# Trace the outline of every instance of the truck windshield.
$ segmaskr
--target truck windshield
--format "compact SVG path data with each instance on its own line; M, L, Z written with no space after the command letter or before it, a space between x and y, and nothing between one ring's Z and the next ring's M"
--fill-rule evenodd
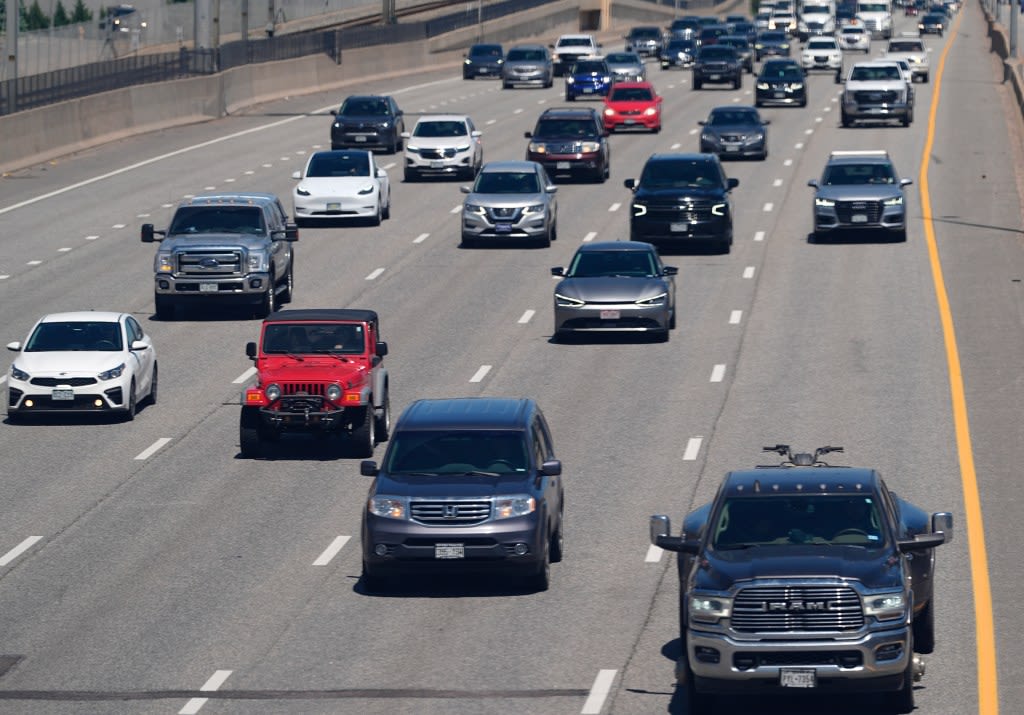
M723 504L712 524L711 543L716 550L742 549L757 546L820 545L845 545L877 548L885 543L879 506L871 495L833 495L811 494L728 498Z
M488 430L416 430L397 433L393 436L385 460L384 469L391 474L434 475L471 475L484 476L526 472L529 464L523 432L514 431Z
M169 230L169 234L223 233L266 234L261 208L252 206L241 206L197 205L181 207L177 210Z

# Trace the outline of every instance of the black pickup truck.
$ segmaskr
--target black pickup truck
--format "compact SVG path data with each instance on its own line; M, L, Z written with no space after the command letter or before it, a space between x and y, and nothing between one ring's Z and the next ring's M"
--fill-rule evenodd
M691 713L711 712L715 695L750 693L786 693L789 689L882 693L893 712L910 712L914 706L913 683L924 674L924 662L918 654L932 652L935 643L933 598L934 548L953 539L951 513L928 514L894 494L874 469L832 466L820 460L825 453L842 451L841 447L821 447L812 454L790 452L788 445L763 448L786 457L780 465L728 472L713 501L687 515L680 536L672 536L668 516L651 516L650 535L654 545L678 553L680 626L684 651L677 665L677 679L687 688Z

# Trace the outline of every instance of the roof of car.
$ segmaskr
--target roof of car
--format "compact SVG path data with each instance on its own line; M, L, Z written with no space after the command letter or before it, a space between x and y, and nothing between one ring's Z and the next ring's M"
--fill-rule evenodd
M362 309L343 309L323 308L321 309L293 309L277 311L266 318L264 322L330 321L377 322L378 316L375 311Z
M272 193L254 192L234 193L209 193L196 195L181 202L180 206L197 205L246 205L258 203L265 203L278 202L278 197Z
M545 119L556 118L569 118L573 119L586 118L591 119L596 112L594 108L553 107L544 110L540 116Z
M427 430L448 429L471 430L522 429L529 425L529 418L536 409L536 403L530 398L473 397L461 398L421 399L410 404L401 415L394 430Z
M75 311L71 312L55 313L43 316L39 321L40 323L61 322L83 322L87 321L94 322L117 322L126 313L107 311Z
M690 152L692 153L659 153L653 154L647 159L647 163L658 162L693 161L699 161L716 162L717 156L713 154Z
M468 120L468 115L452 114L427 114L419 117L416 123L440 121L459 121L464 122Z
M580 245L577 250L578 253L620 251L626 252L633 251L653 251L657 249L651 244L646 242L634 241L600 241Z
M559 41L566 39L581 39L594 40L593 36L589 34L576 33L574 34L563 34L558 37Z
M832 165L841 164L860 164L871 163L888 164L892 163L889 154L884 150L868 150L864 151L835 151L830 154L828 163Z
M544 45L533 43L529 43L527 44L518 44L511 47L509 51L514 50L526 50L524 49L535 50L540 49L546 52L548 48Z
M506 160L502 161L493 161L485 163L481 169L481 173L486 172L513 172L536 171L539 165L535 162L531 161L515 160Z
M759 468L733 471L727 474L722 489L728 496L744 496L760 494L775 495L811 494L815 493L828 494L841 493L845 494L874 493L880 478L875 470L864 468L842 467L790 467L768 466Z

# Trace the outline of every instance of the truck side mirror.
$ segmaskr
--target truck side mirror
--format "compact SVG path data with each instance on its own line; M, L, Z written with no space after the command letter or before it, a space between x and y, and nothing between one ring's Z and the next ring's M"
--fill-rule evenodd
M378 341L375 346L375 352L378 356L383 357L387 356L388 352L388 346L386 342L382 341Z
M246 356L251 359L255 360L257 353L257 346L255 342L247 342L245 348Z
M547 460L542 463L540 472L547 476L559 476L562 472L562 464L560 460Z
M155 232L153 223L146 223L141 225L141 241L145 243L151 243L155 240L154 236Z
M954 533L953 526L953 514L946 512L938 512L931 515L931 529L933 533L941 533L945 538L944 543L952 543Z
M299 234L297 225L293 222L289 222L285 224L284 239L290 241L295 241L299 240Z
M360 463L360 474L364 476L377 476L379 469L376 462L371 460L365 460Z

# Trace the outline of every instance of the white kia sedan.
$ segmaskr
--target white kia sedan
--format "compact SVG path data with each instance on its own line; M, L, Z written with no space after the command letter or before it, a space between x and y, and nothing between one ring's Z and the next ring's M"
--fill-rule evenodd
M364 150L317 151L311 155L303 171L293 173L293 178L299 180L293 191L293 215L297 225L307 225L315 221L346 219L363 219L376 226L390 215L390 184L387 172L378 166L372 152Z
M11 342L6 347L18 354L8 373L8 420L13 422L24 416L47 413L116 413L127 421L134 419L138 407L144 402L156 403L158 372L156 352L150 338L132 315L116 312L82 311L46 315L38 321L24 342Z

